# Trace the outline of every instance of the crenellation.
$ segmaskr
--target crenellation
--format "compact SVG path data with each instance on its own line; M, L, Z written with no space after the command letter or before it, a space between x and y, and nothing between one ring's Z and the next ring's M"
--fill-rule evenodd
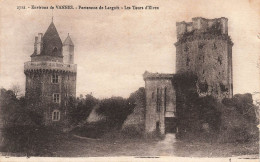
M187 31L187 26L186 22L182 21L183 22L178 22L176 23L177 31L177 38L179 38L183 36Z
M192 26L194 31L203 32L205 32L207 27L207 22L209 22L205 19L200 17L195 17L197 18L192 18Z
M200 17L194 17L196 18L192 18L192 22L184 22L186 21L178 22L176 23L177 31L177 38L180 39L187 36L194 35L198 35L202 33L213 33L219 35L227 35L228 33L228 19L224 17L219 18L215 19L207 19Z
M222 34L228 34L228 19L223 17L220 19L221 23L221 28Z
M158 73L152 73L145 71L145 73L143 75L144 80L160 79L172 79L173 78L173 74Z
M193 30L192 22L188 23L186 23L186 26L187 30L185 31L189 32L192 32Z

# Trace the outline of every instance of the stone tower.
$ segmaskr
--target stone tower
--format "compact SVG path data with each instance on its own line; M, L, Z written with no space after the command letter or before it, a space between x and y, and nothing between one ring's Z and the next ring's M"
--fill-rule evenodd
M177 30L177 42L175 43L176 49L176 73L189 72L194 72L198 77L197 90L201 96L207 95L211 95L219 100L232 97L233 93L232 63L232 48L233 44L228 33L228 18L206 19L200 17L192 18L192 22L176 22Z
M68 102L70 97L76 97L76 82L77 66L74 62L74 45L69 35L63 43L60 38L56 28L52 21L44 35L40 32L35 38L34 48L34 52L31 56L31 61L25 62L24 67L24 72L26 76L26 97L31 100L37 101L38 105L42 110L44 117L44 122L46 125L55 124L59 124L66 119L67 108Z

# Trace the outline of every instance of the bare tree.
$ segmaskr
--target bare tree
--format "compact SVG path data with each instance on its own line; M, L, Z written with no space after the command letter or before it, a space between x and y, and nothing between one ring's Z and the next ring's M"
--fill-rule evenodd
M17 98L21 96L21 91L22 91L20 86L17 82L16 84L13 84L11 88L11 89L14 93Z

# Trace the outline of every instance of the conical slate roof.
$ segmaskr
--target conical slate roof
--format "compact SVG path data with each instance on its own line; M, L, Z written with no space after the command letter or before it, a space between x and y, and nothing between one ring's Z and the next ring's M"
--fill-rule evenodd
M60 38L56 28L53 22L52 21L48 28L43 37L43 49L41 55L58 56L62 57L62 42Z
M62 42L60 38L56 28L53 22L52 21L47 30L42 38L42 49L40 54L38 55L36 55L36 49L34 52L31 56L31 57L38 56L48 56L63 57L62 52Z
M64 42L63 41L63 45L70 45L74 46L74 45L69 35L68 33L68 35Z

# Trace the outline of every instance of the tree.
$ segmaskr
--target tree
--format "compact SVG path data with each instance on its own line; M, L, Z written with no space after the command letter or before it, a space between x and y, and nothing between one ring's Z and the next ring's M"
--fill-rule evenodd
M135 104L133 98L125 99L121 97L111 97L113 98L105 99L101 100L99 106L99 107L96 112L99 114L103 115L106 117L107 123L110 127L113 127L117 129L121 129L123 123L126 119L129 114L133 111Z
M50 129L44 126L42 122L42 114L39 107L34 104L30 104L30 100L29 100L24 97L17 98L15 92L12 90L7 90L2 88L0 91L0 111L3 122L2 136L1 141L3 138L3 146L0 151L9 152L18 152L27 153L27 155L36 155L43 154L49 151L55 147L59 145L56 143L60 141L54 135L55 129Z
M220 121L221 113L219 109L219 105L215 99L211 96L199 97L197 90L198 77L193 73L188 72L184 73L180 73L175 75L173 80L173 84L176 90L176 111L178 118L178 128L181 133L186 132L190 133L195 132L200 133L203 128L204 123L208 125L210 130L215 132L219 130L221 122Z
M75 100L72 98L70 98L68 106L69 108L69 119L71 123L71 124L76 125L82 122L85 122L95 105L97 105L99 101L99 100L94 97L90 94L89 94L84 97L86 98L83 98L83 94L80 99Z
M19 98L21 96L21 92L22 90L19 84L17 83L18 84L13 84L11 88L11 89L14 93L17 98Z

